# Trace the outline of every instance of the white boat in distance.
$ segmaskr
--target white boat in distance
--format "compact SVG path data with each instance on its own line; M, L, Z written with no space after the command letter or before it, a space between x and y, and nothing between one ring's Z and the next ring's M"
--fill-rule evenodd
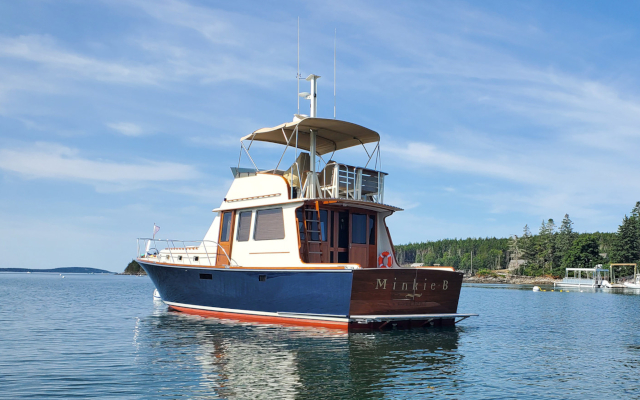
M623 284L625 288L634 289L640 289L640 276L638 273L637 268L637 264L635 263L629 263L625 264L617 264L620 265L632 265L634 268L634 273L632 281L627 281L623 283Z
M566 275L561 282L554 283L554 286L563 287L589 287L593 288L608 287L609 285L608 279L609 271L608 269L604 269L600 263L594 268L566 268ZM571 277L569 276L571 271L573 273Z

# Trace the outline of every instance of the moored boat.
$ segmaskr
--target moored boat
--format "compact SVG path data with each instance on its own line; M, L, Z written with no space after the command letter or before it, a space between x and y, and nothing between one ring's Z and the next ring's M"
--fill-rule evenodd
M609 270L602 268L602 264L598 264L595 268L566 268L566 273L561 282L554 283L554 286L563 287L576 287L580 288L585 287L598 288L611 286L608 280Z
M623 287L631 289L640 289L640 275L638 274L637 265L636 263L621 263L617 264L610 264L612 265L629 266L633 266L634 268L633 276L631 280L630 281L628 280L623 282Z
M398 326L450 325L473 314L457 313L463 275L450 267L425 267L401 268L395 259L393 245L385 219L401 209L384 203L384 182L387 174L380 170L380 137L377 132L349 122L316 117L316 74L307 78L311 84L311 117L296 114L293 121L271 128L260 129L241 139L241 156L245 153L254 168L232 168L234 180L220 207L213 210L217 215L204 239L195 241L138 239L139 249L146 249L137 259L153 281L163 301L172 309L188 313L235 319L301 325L314 325L353 329ZM261 142L284 145L284 152L274 169L260 170L249 153L252 146ZM362 146L369 159L363 168L335 161L333 157L337 151ZM278 169L289 149L294 161L288 169Z

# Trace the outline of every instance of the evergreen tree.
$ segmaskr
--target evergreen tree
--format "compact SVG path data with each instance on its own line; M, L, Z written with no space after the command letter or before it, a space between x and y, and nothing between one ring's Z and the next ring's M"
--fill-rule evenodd
M552 218L546 222L543 220L539 229L537 240L535 240L535 257L533 263L538 274L541 275L546 272L551 273L553 266L553 260L555 253L555 240L554 242L555 224Z
M617 263L633 263L638 261L640 252L640 244L637 226L638 224L638 219L634 216L629 217L625 215L622 224L619 226L616 239L613 243L612 250L612 260Z
M562 267L565 268L592 268L601 262L601 258L599 254L599 245L595 237L589 234L585 234L576 239L573 244L564 257Z
M620 226L619 226L617 235L611 246L611 253L610 260L614 263L638 263L640 260L640 202L637 202L631 213L631 217L625 216ZM632 267L627 268L623 268L617 272L623 275L632 272Z
M551 275L556 261L556 231L556 227L555 223L553 219L549 219L546 225L544 241L544 261L545 267L547 267L549 271Z
M564 272L561 266L564 262L564 258L578 236L578 234L573 231L573 223L567 214L565 214L557 236L556 245L556 261L554 264L555 267L553 273L556 275L560 275Z
M523 234L519 241L520 249L523 258L526 262L530 262L534 255L532 239L532 236L528 225L525 225L523 229Z

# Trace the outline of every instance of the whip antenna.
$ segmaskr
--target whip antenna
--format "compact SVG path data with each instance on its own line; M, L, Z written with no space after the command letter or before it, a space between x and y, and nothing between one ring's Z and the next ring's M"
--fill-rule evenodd
M300 98L298 94L300 93L299 84L300 86L300 70L299 66L300 44L299 23L299 18L298 16L297 31L297 73L296 77L297 85L297 114L300 114Z
M337 32L337 28L335 28L334 31L334 119L336 119L336 50Z

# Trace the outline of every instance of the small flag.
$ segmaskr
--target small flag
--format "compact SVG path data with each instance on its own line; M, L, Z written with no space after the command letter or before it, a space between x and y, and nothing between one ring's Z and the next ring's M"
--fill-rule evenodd
M153 236L154 240L155 238L156 233L160 230L160 229L161 228L154 223Z

